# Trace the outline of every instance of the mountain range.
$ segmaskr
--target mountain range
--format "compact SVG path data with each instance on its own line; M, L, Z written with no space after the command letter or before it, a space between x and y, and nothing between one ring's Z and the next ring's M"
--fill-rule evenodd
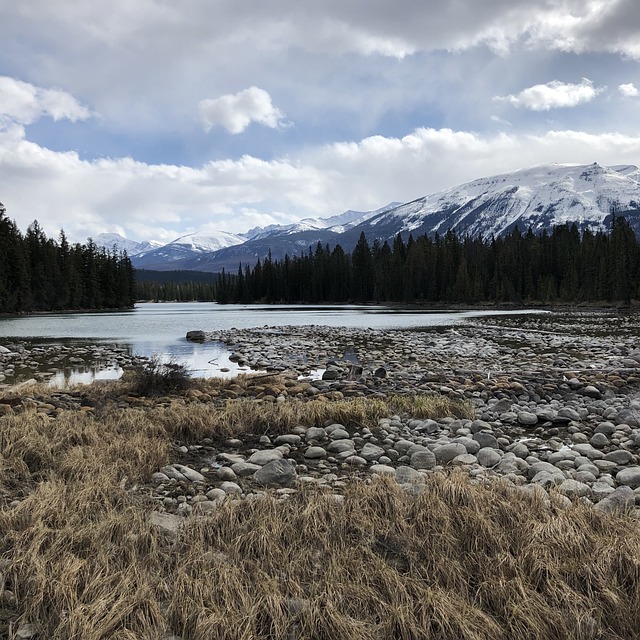
M402 204L392 203L378 210L366 212L349 211L329 218L308 218L291 225L273 225L236 235L224 232L185 235L164 246L155 246L151 243L134 243L114 234L102 234L93 240L100 246L126 248L136 268L159 270L235 271L240 263L253 265L271 252L272 258L283 258L285 254L294 255L314 249L318 242L332 247L338 244L350 252L363 232L369 243L391 241L400 233L405 239L409 236L444 234L448 231L486 239L506 234L518 227L522 232L530 228L537 234L563 223L574 223L582 230L607 230L613 212L626 217L640 237L640 169L633 165L602 166L595 163L589 165L548 164L479 179Z

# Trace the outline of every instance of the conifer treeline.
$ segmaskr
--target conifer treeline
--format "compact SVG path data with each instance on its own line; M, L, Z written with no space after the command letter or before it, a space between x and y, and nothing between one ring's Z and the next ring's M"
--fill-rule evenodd
M351 255L338 246L332 250L320 244L305 255L274 260L269 257L252 268L240 268L237 274L218 273L214 294L219 302L364 302L495 303L619 302L628 303L640 295L640 246L633 231L624 218L614 216L610 233L585 231L581 234L575 224L558 226L549 233L535 234L530 230L523 235L517 228L505 237L489 240L462 238L451 232L435 239L424 236L406 242L398 235L392 244L375 242L370 247L363 233Z
M115 251L109 252L90 241L85 245L69 243L61 230L58 241L46 237L36 220L30 225L25 234L21 233L14 222L7 218L4 206L0 202L0 313L10 313L53 310L98 309L129 307L135 302L135 290L134 271L127 255Z

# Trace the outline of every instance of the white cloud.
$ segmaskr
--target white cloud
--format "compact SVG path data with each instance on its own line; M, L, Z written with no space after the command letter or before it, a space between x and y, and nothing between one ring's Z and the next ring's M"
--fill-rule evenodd
M254 86L234 94L229 94L213 99L205 99L199 102L199 109L202 121L207 131L216 126L223 126L229 133L236 134L242 133L253 121L271 128L277 128L284 125L285 114L273 105L269 92Z
M620 84L618 88L620 93L625 97L636 97L640 96L640 92L633 83L628 83L626 84Z
M568 108L592 101L603 89L594 87L592 82L584 77L580 84L565 83L555 80L545 84L540 84L527 88L515 95L501 96L496 96L494 100L506 102L517 108L522 108L537 111L546 111L556 108Z
M196 168L173 165L148 164L127 158L86 161L73 152L54 152L27 140L23 128L16 126L0 131L0 174L3 178L2 201L23 230L36 217L51 236L62 227L75 242L105 231L124 229L128 238L168 240L206 226L238 233L258 224L291 223L304 217L335 214L350 208L360 210L374 209L393 200L407 201L479 177L542 163L561 162L615 164L636 164L640 155L640 137L613 133L596 135L577 131L552 131L536 136L513 133L484 134L446 129L420 128L401 138L374 136L355 142L342 142L308 149L293 156L268 161L251 156L210 162Z
M66 119L74 122L87 119L92 115L90 111L82 105L70 94L64 91L56 89L46 89L6 76L0 76L0 123L30 124L45 116L49 116L56 121Z

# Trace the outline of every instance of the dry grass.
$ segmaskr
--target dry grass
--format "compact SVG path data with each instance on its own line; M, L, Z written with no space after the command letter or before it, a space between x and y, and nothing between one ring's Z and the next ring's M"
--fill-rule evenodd
M97 416L69 410L55 420L31 412L0 418L0 490L5 498L0 510L0 638L14 638L21 623L28 621L38 624L40 638L67 640L156 640L172 633L186 640L276 638L341 639L433 638L444 639L608 639L637 637L640 626L640 534L637 521L628 516L611 517L580 506L556 511L503 484L473 485L464 475L430 475L423 493L411 497L389 479L350 483L343 501L306 489L283 503L274 495L255 502L225 503L211 515L187 518L176 540L150 525L148 516L151 506L137 486L169 459L171 440L180 429L169 430L171 415L187 420L188 411L199 414L194 424L208 420L235 430L244 420L278 429L314 417L319 421L371 421L394 404L386 403L310 401L305 407L230 401L217 418L217 409L198 404L148 411L133 409L105 412ZM265 412L252 422L249 407Z
M277 434L287 432L297 425L316 426L339 423L349 427L359 428L364 426L376 427L379 419L398 413L417 418L472 417L472 410L469 405L439 396L420 395L416 396L392 396L386 399L372 398L354 398L332 401L322 398L304 401L293 398L282 403L259 402L249 397L225 401L219 406L213 407L207 404L189 405L174 404L170 407L161 407L154 412L154 420L166 430L173 438L183 440L199 440L205 437L216 438L238 435L245 432Z

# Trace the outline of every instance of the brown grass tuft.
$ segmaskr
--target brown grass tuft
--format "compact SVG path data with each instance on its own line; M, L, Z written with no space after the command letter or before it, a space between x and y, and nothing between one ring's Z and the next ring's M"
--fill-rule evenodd
M0 638L15 638L20 625L28 621L38 626L39 637L64 640L155 639L174 634L186 640L274 638L343 639L431 638L436 639L584 639L637 637L640 623L640 530L631 516L608 516L584 507L552 508L503 483L474 484L462 473L428 475L424 491L415 496L405 492L391 479L349 482L342 501L313 488L303 488L284 502L275 492L255 501L227 502L205 517L190 516L174 540L150 524L149 513L153 508L143 487L148 475L170 460L171 442L177 434L230 433L242 429L284 429L301 422L317 424L333 421L366 425L396 410L411 412L417 405L361 400L264 403L242 399L217 407L199 403L152 409L114 409L95 415L65 410L56 420L30 411L0 419Z

